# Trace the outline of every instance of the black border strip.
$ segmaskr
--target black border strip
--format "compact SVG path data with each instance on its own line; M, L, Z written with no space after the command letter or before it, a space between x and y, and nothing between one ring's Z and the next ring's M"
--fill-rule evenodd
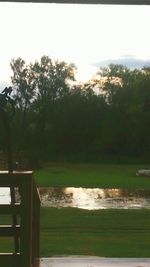
M45 1L41 0L16 0L14 1L0 0L0 2L19 2L37 3L48 3L71 4L101 4L118 5L150 5L150 0L43 0Z

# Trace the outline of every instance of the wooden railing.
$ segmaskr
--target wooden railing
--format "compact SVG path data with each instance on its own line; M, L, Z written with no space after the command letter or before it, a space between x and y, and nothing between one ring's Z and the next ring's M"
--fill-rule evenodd
M0 253L0 266L9 267L35 267L39 266L39 247L40 217L40 199L33 176L33 172L14 172L10 173L6 172L0 172L0 187L10 187L11 197L11 204L0 204L0 216L3 214L7 214L11 215L12 221L11 225L0 225L0 237L6 238L11 237L13 238L13 252L9 253ZM20 199L19 203L16 203L15 194L15 189L18 188Z

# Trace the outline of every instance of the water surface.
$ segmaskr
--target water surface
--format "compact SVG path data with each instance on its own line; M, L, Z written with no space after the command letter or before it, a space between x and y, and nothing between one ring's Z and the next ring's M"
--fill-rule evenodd
M73 187L63 188L53 187L51 188L39 188L41 199L41 205L49 207L73 207L91 210L100 209L108 209L112 208L119 209L134 209L145 208L150 209L150 190L140 189L130 190L122 189L118 189L112 188L114 189L91 188L77 188Z
M118 189L114 188L110 189L96 188L85 188L79 187L81 188L69 187L65 188L61 187L43 187L39 189L41 201L41 206L46 207L56 207L60 208L67 207L74 207L78 208L91 210L102 209L139 209L143 208L150 209L150 190L142 189L128 190L130 189ZM0 203L5 204L10 203L10 188L0 188ZM16 197L19 202L18 191L16 191Z

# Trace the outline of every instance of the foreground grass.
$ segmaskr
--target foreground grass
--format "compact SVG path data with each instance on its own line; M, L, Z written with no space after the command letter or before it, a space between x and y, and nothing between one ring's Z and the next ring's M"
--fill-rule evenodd
M94 255L106 257L150 257L150 210L107 210L91 211L69 208L58 209L54 208L41 208L41 256L68 255Z
M94 255L106 257L150 257L150 210L104 210L92 211L69 208L58 209L54 208L41 208L41 257L57 255ZM112 188L150 188L150 178L144 177L137 177L136 173L138 169L146 168L148 166L138 165L123 165L77 164L68 164L51 164L47 167L40 170L34 171L38 186L61 186L65 187L72 186ZM13 240L1 238L0 241L0 252L8 252L12 251ZM9 221L4 215L4 219L0 218L0 225Z
M103 210L91 211L72 208L65 208L61 209L53 208L41 208L40 252L40 257L46 257L60 255L91 255L105 257L150 257L150 210L142 209L144 210ZM0 237L0 253L5 252L14 252L13 238L6 238ZM1 219L1 225L9 222L11 219L4 215Z
M146 177L137 177L136 172L140 169L149 167L142 165L121 165L99 164L83 164L55 163L51 163L48 167L35 171L35 175L38 186L60 186L67 187L71 186L78 187L82 186L83 187L92 187L113 188L146 188L150 187L150 178Z

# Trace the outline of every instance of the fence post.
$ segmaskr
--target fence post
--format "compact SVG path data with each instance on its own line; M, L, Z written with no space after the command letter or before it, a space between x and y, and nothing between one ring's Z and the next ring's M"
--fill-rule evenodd
M33 205L32 186L33 182L32 178L32 174L29 174L21 177L21 181L22 181L20 189L21 199L21 223L20 242L20 263L21 267L31 267L32 265L32 213Z

